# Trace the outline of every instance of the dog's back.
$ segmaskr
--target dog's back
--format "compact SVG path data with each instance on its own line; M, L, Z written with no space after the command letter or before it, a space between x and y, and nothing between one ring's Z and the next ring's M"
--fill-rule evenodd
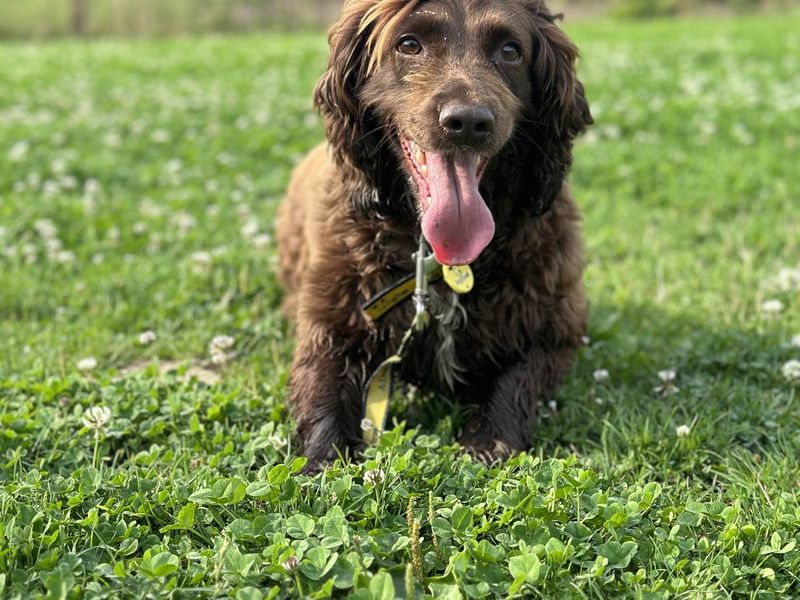
M314 251L315 242L318 238L315 234L315 212L319 210L327 193L334 167L330 159L327 144L323 143L310 152L295 169L284 200L279 207L276 222L276 234L279 251L279 261L278 276L285 292L282 308L285 316L293 322L296 317L298 296L310 254Z

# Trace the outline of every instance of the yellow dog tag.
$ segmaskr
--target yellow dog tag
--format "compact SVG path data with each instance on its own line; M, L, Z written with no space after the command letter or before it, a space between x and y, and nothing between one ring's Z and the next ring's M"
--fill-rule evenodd
M449 266L445 265L443 268L443 276L445 281L452 290L459 294L464 294L469 292L473 288L474 282L473 274L469 265Z

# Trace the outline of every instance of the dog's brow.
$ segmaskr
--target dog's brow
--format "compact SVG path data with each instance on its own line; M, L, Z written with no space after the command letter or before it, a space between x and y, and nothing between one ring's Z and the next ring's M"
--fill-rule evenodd
M526 15L517 11L507 12L488 11L477 17L473 22L476 26L478 33L484 36L495 38L502 37L513 37L519 34L519 30L526 27Z
M515 39L519 37L519 32L515 31L515 28L506 22L489 17L481 20L477 26L477 33L480 39L488 40L492 42L498 42L504 40Z
M400 26L408 29L412 29L422 35L430 36L437 35L444 35L450 24L448 16L428 9L421 9L411 14L409 18Z

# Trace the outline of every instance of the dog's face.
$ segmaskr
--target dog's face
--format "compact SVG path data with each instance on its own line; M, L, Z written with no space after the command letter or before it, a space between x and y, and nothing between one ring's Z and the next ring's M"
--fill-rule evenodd
M536 182L542 205L550 203L558 187L568 164L572 138L590 119L580 86L574 76L575 49L537 0L354 0L347 5L341 19L331 32L332 55L329 70L318 86L316 100L326 117L328 135L341 161L369 177L382 152L389 150L408 179L425 236L441 264L470 264L494 237L494 218L478 188L487 164L519 136L521 144L534 147L513 160L531 160L532 154L543 154L529 170L540 174Z
M419 5L395 24L387 35L385 47L375 49L377 66L362 91L362 100L391 125L395 147L413 183L412 188L420 213L423 232L440 263L447 264L468 264L475 260L494 235L494 217L479 193L479 181L489 159L498 153L510 139L519 118L529 103L530 91L527 68L532 52L530 30L518 17L520 6L501 0L477 1L430 0Z

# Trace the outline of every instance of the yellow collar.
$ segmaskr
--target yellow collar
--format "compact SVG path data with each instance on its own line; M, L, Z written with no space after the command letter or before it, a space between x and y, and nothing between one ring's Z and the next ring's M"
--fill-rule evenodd
M363 311L373 320L377 320L396 306L412 296L416 287L416 277L413 272L380 292L367 301L362 307ZM428 281L436 281L442 278L442 267L437 263L433 270L429 275Z
M416 278L413 272L375 295L362 305L362 310L373 320L379 319L396 306L410 297L416 289ZM464 294L470 291L475 283L471 269L468 265L458 266L443 266L433 260L427 259L425 267L428 281L433 282L443 278L451 289L459 294Z

